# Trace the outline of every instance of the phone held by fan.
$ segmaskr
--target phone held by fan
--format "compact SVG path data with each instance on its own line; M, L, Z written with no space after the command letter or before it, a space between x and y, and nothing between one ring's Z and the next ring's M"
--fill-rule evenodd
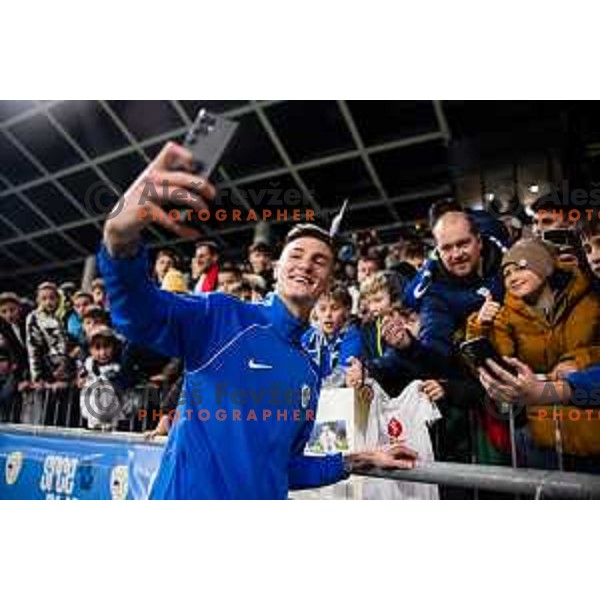
M480 368L485 368L492 376L494 375L485 361L489 359L493 361L500 367L512 375L517 376L517 372L515 368L504 360L486 337L480 337L464 342L460 346L460 353L467 364L476 375Z

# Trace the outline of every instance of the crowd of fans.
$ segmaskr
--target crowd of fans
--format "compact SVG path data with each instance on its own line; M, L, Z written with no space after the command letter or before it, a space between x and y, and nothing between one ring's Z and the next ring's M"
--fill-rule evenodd
M355 234L339 245L335 285L319 300L303 340L307 352L321 366L326 385L362 388L374 379L392 398L417 379L428 400L437 404L444 417L435 424L436 452L440 460L510 464L511 444L508 420L503 416L502 405L523 399L528 406L514 417L520 466L554 468L556 461L556 420L537 418L548 405L582 411L593 405L600 367L600 222L596 220L569 221L568 204L558 204L556 194L539 198L530 209L530 220L463 208L454 200L437 201L430 210L429 226L408 232L394 244L382 245L373 230ZM181 390L182 366L177 358L164 357L129 343L111 328L110 308L101 279L96 279L89 290L78 290L73 283L45 282L38 286L34 305L12 292L0 293L0 419L37 424L49 422L40 399L50 391L56 399L54 411L66 425L84 424L89 428L120 429L139 402L135 389L160 390L156 404L166 415L147 426L155 435L168 433L167 411L175 406ZM221 261L217 244L203 239L196 244L194 257L186 259L169 247L158 250L150 276L161 289L177 294L228 293L245 302L259 302L273 289L276 248L264 239L249 246L245 262ZM586 419L561 418L560 459L575 470L600 471L600 416ZM468 368L458 348L463 340L487 337L500 355L507 356L512 372L489 366L482 372ZM99 381L119 391L119 409L106 416ZM592 401L575 403L579 391Z

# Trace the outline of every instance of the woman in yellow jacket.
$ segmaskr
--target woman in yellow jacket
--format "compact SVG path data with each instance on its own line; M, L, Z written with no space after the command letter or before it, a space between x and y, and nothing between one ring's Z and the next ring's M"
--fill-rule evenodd
M566 270L556 268L554 254L551 248L539 240L531 239L517 242L503 257L502 266L506 295L502 307L488 298L479 312L470 316L467 327L467 339L487 336L501 355L518 358L540 376L553 380L572 370L580 370L600 362L600 296L592 290L592 284L582 272L576 269ZM554 445L554 423L543 423L533 418L530 410L530 427L535 441L547 446ZM573 423L571 438L582 427L577 423ZM600 438L600 421L595 430Z

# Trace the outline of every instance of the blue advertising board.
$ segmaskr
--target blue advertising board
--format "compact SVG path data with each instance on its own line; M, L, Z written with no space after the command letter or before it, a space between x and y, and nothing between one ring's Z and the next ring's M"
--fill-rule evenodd
M146 499L159 464L164 447L162 441L147 441L140 434L96 433L80 430L12 425L0 425L0 499Z

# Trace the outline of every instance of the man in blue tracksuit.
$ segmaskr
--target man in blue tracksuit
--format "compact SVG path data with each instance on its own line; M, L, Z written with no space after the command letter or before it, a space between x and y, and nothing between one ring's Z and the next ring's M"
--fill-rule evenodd
M327 233L314 226L299 226L290 232L278 264L276 292L263 304L251 305L222 294L203 294L187 298L159 290L147 277L147 254L139 242L140 232L163 212L160 204L175 200L172 191L178 189L177 201L197 209L199 203L214 197L214 188L193 174L169 168L176 163L191 169L193 159L187 150L171 142L128 189L118 213L107 220L99 264L107 290L114 324L130 341L145 345L164 355L183 357L185 370L184 405L180 405L150 497L157 499L201 498L241 498L272 499L287 498L288 489L326 485L342 479L356 466L404 468L412 466L415 454L401 446L387 451L360 452L348 456L304 457L303 450L313 426L321 380L320 367L302 350L301 339L312 307L329 284L333 269L332 242ZM144 196L148 183L155 183L151 202ZM171 230L184 235L181 226L165 220Z

